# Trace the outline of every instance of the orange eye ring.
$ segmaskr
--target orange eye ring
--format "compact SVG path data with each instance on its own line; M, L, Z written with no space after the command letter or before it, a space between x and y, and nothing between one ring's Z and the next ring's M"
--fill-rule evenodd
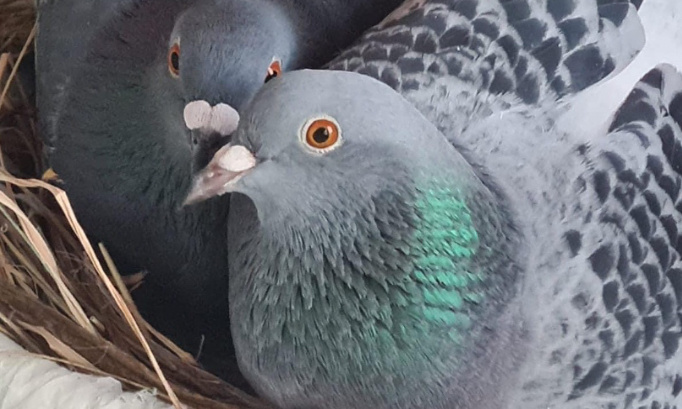
M305 140L306 145L316 151L324 153L335 148L338 144L341 138L339 125L332 118L320 118L309 122L305 128Z
M168 66L169 71L173 77L179 77L180 65L180 47L178 43L174 43L172 47L171 47L169 51L167 60Z
M280 75L282 72L281 64L279 60L274 60L270 65L268 68L265 80L264 82L266 83L272 79Z

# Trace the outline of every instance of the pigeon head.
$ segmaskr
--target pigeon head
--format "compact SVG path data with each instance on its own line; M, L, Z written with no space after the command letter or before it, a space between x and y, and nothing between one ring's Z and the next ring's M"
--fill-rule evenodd
M186 126L191 132L195 155L204 156L211 155L228 140L239 121L239 112L263 84L281 73L294 58L296 40L287 19L281 17L285 12L276 2L262 1L207 0L201 1L183 12L177 18L168 42L167 59L163 62L167 67L167 73L173 80L173 85L185 103L183 115ZM203 165L207 158L198 157L195 163Z
M492 366L505 367L499 361L492 363L487 352L510 346L514 339L485 335L482 322L494 322L514 293L516 274L512 258L515 233L499 192L413 107L385 84L356 73L328 71L300 71L288 73L266 85L245 110L232 144L223 147L195 180L188 203L232 191L228 229L228 249L230 265L230 305L232 329L241 369L259 392L282 407L416 407L415 403L433 402L425 407L442 407L443 393L435 391L444 383L458 391L462 400L474 400L473 393L481 384L473 385L469 379L480 379Z
M371 198L387 188L401 190L416 161L429 163L431 148L436 153L443 150L457 154L432 126L421 128L429 123L406 101L387 86L368 77L342 72L329 75L325 72L306 70L287 74L286 79L270 82L246 111L233 143L222 148L207 168L196 179L188 203L229 192L240 192L250 197L254 202L262 219L298 217L304 221L324 210L330 197L341 200L350 193L354 196ZM372 93L363 93L363 87L371 87ZM416 121L404 120L405 116L416 117ZM465 174L472 172L462 169Z

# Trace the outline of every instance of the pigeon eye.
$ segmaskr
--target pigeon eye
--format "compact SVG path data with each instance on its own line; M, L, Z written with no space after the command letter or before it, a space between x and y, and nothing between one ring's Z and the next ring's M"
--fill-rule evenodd
M168 55L168 67L169 71L173 77L178 77L180 68L180 47L178 43L175 43L170 49Z
M338 123L331 118L319 118L308 122L304 128L304 132L302 135L307 146L317 152L321 153L325 153L335 148L340 141L340 129Z
M276 60L272 62L268 68L266 77L264 82L267 83L267 82L281 74L281 63Z

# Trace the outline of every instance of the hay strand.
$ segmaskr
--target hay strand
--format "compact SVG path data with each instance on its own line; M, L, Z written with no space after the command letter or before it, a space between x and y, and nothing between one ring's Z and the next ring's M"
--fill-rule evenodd
M34 24L24 45L20 52L16 62L13 67L6 82L2 92L0 95L0 106L3 106L6 97L12 83L16 75L21 62L25 56L27 51L32 43L35 36L37 24Z

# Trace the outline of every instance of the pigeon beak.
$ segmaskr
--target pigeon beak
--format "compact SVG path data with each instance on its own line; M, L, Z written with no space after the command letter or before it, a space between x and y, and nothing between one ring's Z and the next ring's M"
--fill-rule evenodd
M213 158L206 167L195 177L189 193L183 204L185 206L197 203L205 200L214 196L218 196L232 191L235 183L257 164L256 159L252 153L242 145L226 145L216 152Z
M200 130L192 130L190 134L192 141L191 147L192 157L192 172L193 174L205 168L220 148L228 144L231 140L231 135L223 135L216 133L206 133Z
M237 129L240 117L238 111L230 105L223 103L219 103L213 106L204 100L195 100L186 104L183 113L183 117L185 125L190 132L191 138L192 160L192 170L204 168L219 148L227 144L230 140L232 135Z

